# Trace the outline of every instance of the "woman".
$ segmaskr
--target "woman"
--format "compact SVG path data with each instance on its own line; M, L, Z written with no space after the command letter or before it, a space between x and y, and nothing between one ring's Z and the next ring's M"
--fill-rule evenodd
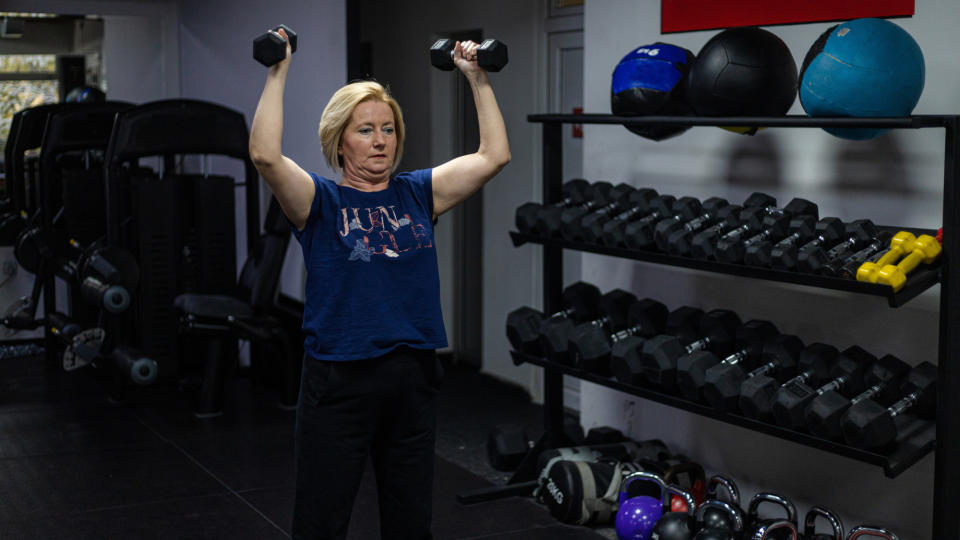
M433 350L447 345L440 311L439 282L432 228L437 218L481 188L509 162L510 154L505 126L486 73L476 62L476 43L456 43L454 61L471 85L478 114L480 138L479 150L433 168L393 175L402 154L405 127L399 105L380 84L368 81L349 84L337 91L325 108L320 123L321 146L328 165L342 176L336 182L305 171L281 152L283 90L291 59L289 45L286 59L271 67L253 120L249 146L251 158L279 202L301 244L307 271L304 320L305 354L295 436L296 492L293 525L293 538L344 538L366 461L370 457L377 478L382 538L430 538L436 397L442 372Z

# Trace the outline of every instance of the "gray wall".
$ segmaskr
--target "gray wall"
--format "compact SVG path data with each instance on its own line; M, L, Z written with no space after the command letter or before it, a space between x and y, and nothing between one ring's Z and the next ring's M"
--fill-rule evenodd
M527 385L532 373L528 366L517 368L510 362L504 328L506 312L520 305L532 302L537 285L533 281L534 248L513 248L507 232L512 226L515 206L534 197L534 182L539 166L538 142L539 128L526 122L526 115L540 109L539 80L541 3L498 0L481 3L438 3L422 0L401 3L363 0L361 4L362 40L371 41L374 61L372 76L390 86L403 109L407 126L408 141L401 169L433 167L454 157L450 145L452 80L460 74L436 70L429 64L428 49L435 39L455 31L481 29L485 37L498 38L509 46L510 63L503 71L490 76L505 120L511 144L512 162L483 189L484 220L483 251L483 369L490 374ZM452 245L442 216L436 232L444 310L448 332L452 329Z
M585 126L584 171L586 177L653 187L663 192L702 198L718 195L741 201L753 189L765 189L784 203L796 195L819 202L821 215L836 215L846 220L868 217L880 224L938 228L942 215L943 131L896 131L869 142L844 141L817 129L768 129L751 138L714 128L696 128L674 139L656 143L638 137L617 126ZM891 525L905 538L928 538L932 514L929 506L913 502L932 498L933 457L929 457L894 480L886 479L880 469L583 383L580 415L586 427L605 424L619 426L638 438L660 438L678 450L703 460L710 471L725 471L741 482L748 497L760 489L777 490L796 500L804 513L811 504L822 504L841 512L848 526L867 521ZM912 364L937 360L938 287L896 311L882 299L703 273L584 254L581 276L608 289L617 286L664 301L671 309L687 303L707 309L722 307L736 309L743 319L770 318L783 332L795 333L807 342L824 341L842 348L856 343L878 355L892 353ZM697 51L715 32L660 35L659 2L612 0L585 5L585 111L609 112L610 72L620 58L636 46L661 40ZM943 0L918 0L915 18L895 20L919 42L926 59L926 88L915 113L955 113L960 90L949 34L960 21L955 5ZM787 43L800 66L809 46L830 25L811 24L769 28ZM803 114L798 100L790 113ZM748 156L734 163L733 156ZM769 182L780 175L780 184Z

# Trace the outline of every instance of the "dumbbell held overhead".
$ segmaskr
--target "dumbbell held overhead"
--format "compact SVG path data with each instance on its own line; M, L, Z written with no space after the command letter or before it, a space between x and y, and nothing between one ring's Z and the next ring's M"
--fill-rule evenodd
M253 42L253 58L268 68L273 66L286 58L286 51L287 41L279 34L279 30L283 30L286 34L290 43L291 53L296 52L298 39L297 33L287 26L282 24L256 38Z
M476 60L479 66L489 72L499 72L508 62L508 50L506 45L495 39L487 39L480 43L476 50ZM451 39L439 39L431 46L430 51L431 64L436 68L446 71L451 71L456 67L453 58L456 41Z

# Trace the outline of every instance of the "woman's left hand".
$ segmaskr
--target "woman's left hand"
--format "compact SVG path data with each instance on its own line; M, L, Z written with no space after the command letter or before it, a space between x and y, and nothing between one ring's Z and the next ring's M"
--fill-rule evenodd
M455 46L453 53L453 57L455 64L465 76L485 72L485 70L478 65L477 58L477 49L480 45L472 41L458 41Z

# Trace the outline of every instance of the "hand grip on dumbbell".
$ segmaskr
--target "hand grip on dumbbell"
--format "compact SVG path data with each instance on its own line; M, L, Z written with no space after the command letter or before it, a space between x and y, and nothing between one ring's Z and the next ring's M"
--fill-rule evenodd
M508 50L506 45L496 39L486 39L476 48L476 60L479 66L489 72L499 72L508 62ZM436 68L446 71L451 71L456 67L453 58L456 41L449 39L439 39L431 46L430 51L431 64Z
M290 43L291 53L297 52L297 33L285 25L281 24L272 30L267 32L256 38L253 42L253 58L265 66L270 67L278 63L286 58L287 41L283 39L278 32L281 28L287 35Z

